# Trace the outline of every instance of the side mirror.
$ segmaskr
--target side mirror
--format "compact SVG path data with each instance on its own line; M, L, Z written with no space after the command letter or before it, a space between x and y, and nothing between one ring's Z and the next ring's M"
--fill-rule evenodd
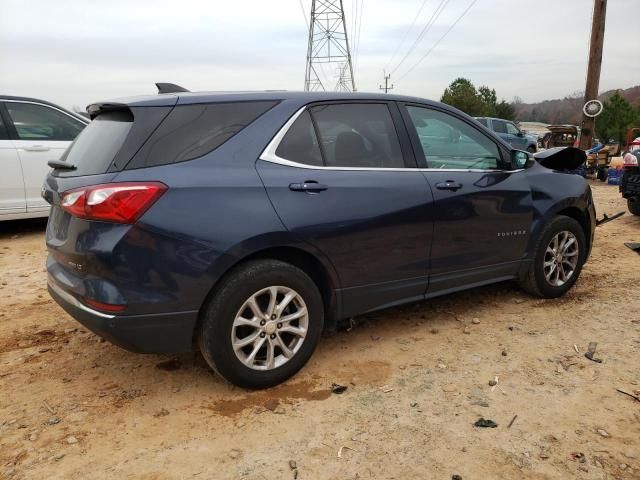
M511 155L511 165L514 170L522 169L530 167L534 161L533 156L529 153L525 151L517 150L512 150Z

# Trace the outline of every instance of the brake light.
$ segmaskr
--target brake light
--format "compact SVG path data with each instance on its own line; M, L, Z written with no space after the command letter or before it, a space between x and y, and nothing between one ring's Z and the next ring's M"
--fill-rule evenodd
M623 158L624 166L638 166L638 157L632 153L627 153Z
M63 194L61 200L61 208L74 216L86 219L128 224L134 223L167 190L167 186L159 182L125 182L97 185L71 190Z

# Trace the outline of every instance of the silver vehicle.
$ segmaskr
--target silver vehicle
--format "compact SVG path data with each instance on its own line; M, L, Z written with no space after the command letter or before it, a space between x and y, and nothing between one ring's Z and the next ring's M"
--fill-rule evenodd
M49 205L41 196L41 188L46 175L50 169L47 164L49 160L57 160L88 123L88 119L48 102L31 98L0 95L0 203L0 220L46 217L49 212Z
M535 153L537 150L537 137L528 135L521 131L516 124L508 120L486 117L476 117L477 121L494 132L513 147L520 150L525 150L531 153Z

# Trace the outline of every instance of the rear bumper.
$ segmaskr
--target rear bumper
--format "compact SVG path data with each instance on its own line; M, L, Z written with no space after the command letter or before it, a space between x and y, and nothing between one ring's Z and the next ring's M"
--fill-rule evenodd
M140 353L173 353L184 352L192 350L193 333L197 320L198 311L129 316L123 315L112 315L96 311L83 304L75 297L61 288L53 279L49 278L48 289L51 296L61 307L75 319L91 331L107 340L113 344L130 351Z

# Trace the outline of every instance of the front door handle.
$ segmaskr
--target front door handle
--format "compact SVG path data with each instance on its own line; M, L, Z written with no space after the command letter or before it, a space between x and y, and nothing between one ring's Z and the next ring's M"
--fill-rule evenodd
M447 181L436 184L436 188L440 190L447 190L454 191L454 192L461 188L462 188L462 184L459 183L455 181L449 180L447 180Z
M23 150L31 152L45 152L50 150L50 148L46 146L40 145L33 145L31 146L23 147Z
M288 188L293 191L309 192L314 193L320 192L329 189L328 185L323 184L313 181L307 181L303 183L291 183Z

